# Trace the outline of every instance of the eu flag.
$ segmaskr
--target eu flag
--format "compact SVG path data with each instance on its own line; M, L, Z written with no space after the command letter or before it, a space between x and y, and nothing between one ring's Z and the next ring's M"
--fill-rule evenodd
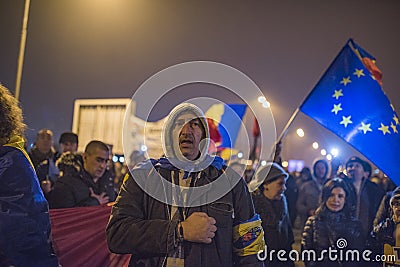
M381 73L375 64L375 59L367 52L350 39L346 44L300 107L301 111L343 139L361 153L373 163L398 185L400 184L400 132L399 119L394 108L382 89Z

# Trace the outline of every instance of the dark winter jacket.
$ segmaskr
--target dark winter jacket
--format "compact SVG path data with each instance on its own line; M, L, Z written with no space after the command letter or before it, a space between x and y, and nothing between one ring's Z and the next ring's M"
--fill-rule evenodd
M31 160L34 166L39 181L43 181L47 179L48 179L53 183L55 182L58 177L59 171L56 167L55 164L56 157L55 153L53 149L46 154L41 153L37 147L33 147L28 153Z
M329 247L338 250L342 249L345 255L345 250L357 249L361 253L365 243L365 239L362 234L361 223L357 219L347 217L342 211L338 212L332 212L325 208L313 216L309 217L304 228L301 245L301 250L312 250L316 252L317 258L321 256L323 250L328 250ZM345 261L346 259L334 261L329 260L327 252L324 255L323 261L305 261L306 266L363 266L361 261Z
M50 196L50 208L68 208L72 207L95 206L100 204L96 198L90 196L90 192L89 188L92 188L95 194L99 195L104 192L109 196L109 200L110 202L114 201L116 197L115 195L113 178L105 172L105 173L95 184L91 175L84 170L83 169L79 175L72 175L72 173L68 175L60 177L56 182Z
M110 250L115 253L127 253L132 254L130 266L161 267L165 262L168 254L175 250L177 242L177 220L170 219L170 206L165 203L166 199L157 200L155 195L151 196L143 190L153 186L153 191L162 194L156 194L158 198L169 193L165 180L171 181L171 175L174 176L173 171L160 167L152 168L153 164L148 160L134 169L132 174L125 179L116 202L113 207L109 223L107 227L107 239ZM233 254L233 227L239 223L248 220L254 216L254 208L245 182L234 171L229 168L224 172L226 176L222 175L223 171L211 165L200 172L191 173L191 177L194 181L193 187L205 186L206 191L196 197L210 204L184 208L184 213L187 219L193 212L203 212L216 219L217 232L210 244L184 241L185 266L195 267L206 266L220 266L224 267L237 266L263 266L262 262L254 255L240 257ZM215 183L209 184L217 179L226 182L225 186L230 186L229 182L236 179L229 180L235 174L237 183L229 192L210 203L206 200L218 189ZM163 178L155 182L151 180L154 174L156 178L159 173ZM144 182L139 187L138 182Z
M358 212L357 216L361 223L363 228L363 232L364 238L368 238L369 235L373 229L373 223L384 194L383 190L379 188L376 184L366 179L364 179L361 186L360 193L357 197ZM349 179L352 190L356 193L353 183L351 183L351 179Z
M0 264L11 264L17 267L22 266L43 267L54 266L58 266L58 261L53 252L50 235L50 222L47 202L43 195L35 172L27 157L24 155L23 150L8 146L0 146Z
M281 200L271 200L265 197L260 190L256 189L252 194L253 201L256 213L259 214L262 221L262 226L264 230L264 237L268 250L268 251L275 250L275 251L284 250L288 253L292 249L292 245L294 242L294 238L289 216L286 199L284 195L283 195ZM273 266L280 266L282 263L285 266L294 266L292 262L280 262L275 258L276 262L274 262Z

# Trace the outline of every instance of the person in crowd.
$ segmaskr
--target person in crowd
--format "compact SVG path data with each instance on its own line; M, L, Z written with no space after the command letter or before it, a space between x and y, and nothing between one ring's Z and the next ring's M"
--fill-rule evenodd
M128 166L129 170L133 169L137 164L145 160L146 158L143 151L135 150L130 154Z
M301 224L302 229L308 217L314 215L316 209L319 205L319 201L323 185L326 181L329 170L329 165L325 159L317 159L313 165L313 176L311 180L302 184L302 185L299 189L297 202L296 204L297 212L300 218Z
M51 227L48 209L48 204L40 188L39 182L30 159L24 148L24 141L23 137L25 128L25 124L23 122L22 111L17 101L4 86L0 84L0 205L0 266L13 266L54 267L58 266L58 261L51 244Z
M57 158L58 159L61 155L62 154L66 152L76 153L78 149L78 144L79 140L78 139L78 135L72 132L64 132L60 135L59 142L59 150Z
M364 237L367 238L372 230L373 226L373 221L376 215L379 206L384 195L384 192L374 183L368 180L368 167L366 167L365 161L359 158L354 156L349 159L346 164L346 169L348 177L348 180L352 186L352 190L356 196L356 217L361 221L363 229Z
M398 187L397 187L392 191L387 192L382 199L381 203L380 204L374 220L373 223L374 228L376 226L381 222L385 220L390 217L391 217L391 213L390 200L393 195L395 195L400 194L400 186Z
M398 247L400 247L400 190L394 190L391 195L389 199L389 215L376 226L374 228L370 235L369 245L375 255L397 256L394 259L386 256L386 261L384 266L400 266L400 260L397 255L398 255ZM382 263L379 265L382 266Z
M312 180L312 175L311 171L309 167L305 167L301 170L300 175L300 176L296 178L296 184L299 189L302 185L304 183Z
M125 178L117 199L113 207L108 225L106 229L108 246L113 253L132 253L130 265L136 266L265 266L257 257L257 252L264 249L263 233L260 218L255 212L252 201L245 182L235 171L223 164L223 160L219 156L212 157L208 154L209 134L207 122L202 110L193 104L182 103L171 111L163 127L162 140L165 156L159 159L149 159L136 166Z
M343 250L343 255L350 255L345 252L351 250L355 250L362 251L365 245L365 240L361 228L361 222L355 218L354 213L348 198L351 193L351 189L349 187L349 183L340 178L332 178L327 181L323 187L321 197L321 202L314 215L309 217L304 228L302 237L301 246L302 253L305 251L314 251L319 259L305 259L305 266L362 266L362 263L355 258L351 258L347 256L340 258L339 256L334 259L330 257L328 252L323 253L324 250L328 251L329 247L337 251Z
M256 171L254 179L249 184L249 189L251 193L254 205L255 211L259 214L262 221L262 225L264 232L264 238L268 251L275 250L275 251L284 250L288 255L294 242L294 237L291 225L286 198L284 194L286 188L285 184L289 175L276 163L267 163L267 165L261 167ZM294 266L293 261L280 261L274 256L271 262L267 256L266 265L277 266Z
M55 165L56 156L56 152L53 146L53 132L48 129L42 129L38 131L34 146L29 152L29 156L35 168L38 177L40 182L44 182L45 184L50 181L52 185L58 179L59 171Z
M95 140L88 143L82 156L83 162L83 168L77 175L72 173L64 174L61 178L57 180L51 193L50 201L50 208L65 208L87 206L93 206L105 204L115 200L114 183L112 177L103 176L106 170L107 161L109 160L109 148L105 143Z

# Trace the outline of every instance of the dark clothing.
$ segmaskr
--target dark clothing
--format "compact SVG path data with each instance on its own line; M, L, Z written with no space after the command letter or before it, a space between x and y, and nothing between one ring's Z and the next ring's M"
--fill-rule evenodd
M369 234L373 229L373 223L379 206L384 195L384 192L374 183L366 179L364 179L361 185L360 193L357 196L357 211L356 216L361 222L363 229L363 234L364 238L368 238ZM355 186L350 178L349 183L352 187L352 191L356 192Z
M0 263L6 264L12 264L17 267L22 266L43 267L54 266L58 266L58 261L52 249L50 233L51 229L47 202L42 193L37 177L33 168L28 159L21 150L8 146L0 146Z
M314 250L318 259L324 250L328 250L329 247L339 250L339 249L343 250L343 256L347 250L352 250L356 249L361 252L364 247L365 239L362 234L361 225L360 221L354 218L348 218L342 211L338 212L331 212L326 207L315 215L309 217L304 228L301 245L301 250ZM328 253L324 253L324 261L305 261L305 266L363 266L362 262L358 261L345 261L345 257L342 262L329 260ZM342 238L346 240L347 244L345 247L338 247L337 241Z
M398 259L396 251L392 252L393 247L397 247L396 244L396 240L395 236L396 228L398 224L394 222L392 218L386 218L385 220L381 221L378 225L374 227L374 229L371 233L370 238L368 243L369 247L373 252L372 258L377 255L395 255ZM400 266L399 262L397 262L397 265L394 264L389 266ZM381 262L379 266L383 266Z
M387 192L382 199L377 212L375 218L373 222L373 226L376 226L383 221L384 221L391 216L390 199L392 196L393 191L389 191L391 192Z
M294 225L295 220L297 216L297 211L296 207L298 196L298 189L299 189L293 176L294 175L289 175L289 177L286 182L286 186L287 188L284 193L286 197L288 209L289 216L291 224L292 225Z
M38 178L40 182L45 180L48 179L53 183L55 182L58 176L59 172L55 165L56 158L55 157L55 152L51 151L49 153L45 154L41 153L36 147L33 147L28 153L31 160L33 164Z
M294 243L294 238L290 220L285 196L282 196L282 200L271 200L265 197L261 191L257 189L252 195L255 211L260 215L262 222L262 226L264 230L264 238L268 251L275 250L274 251L285 250L288 254L292 248L292 244ZM272 264L272 266L294 266L294 263L290 261L283 262L274 257L272 262L267 259L266 264Z
M90 174L84 170L78 175L69 175L63 176L57 180L51 193L50 200L50 208L68 208L72 207L95 206L100 204L96 198L90 196L90 192L89 188L92 188L94 193L98 195L104 192L109 196L109 201L111 202L115 200L115 196L113 179L107 173L107 172L94 183L93 179Z
M175 177L175 172L156 164L154 169L151 161L147 161L133 169L132 174L125 178L118 197L113 207L110 219L106 230L109 249L115 253L128 253L132 254L129 266L160 267L166 262L167 255L175 251L178 242L177 235L177 229L178 219L170 217L170 205L164 203L167 199L157 200L144 191L142 187L156 186L160 193L166 197L171 193L163 181L172 181L171 175ZM192 267L209 266L263 266L263 262L259 261L256 254L241 257L233 254L233 226L248 220L255 215L252 202L244 180L239 177L233 170L227 168L225 172L213 166L209 166L200 172L190 173L194 182L192 187L204 186L216 180L233 181L229 177L237 176L239 182L230 191L220 198L210 203L206 201L216 189L212 184L206 187L206 191L197 196L207 203L198 206L182 208L186 218L195 212L203 212L216 219L217 230L210 244L183 241L184 251L184 265ZM153 176L162 175L156 184L149 182ZM144 185L139 186L137 181L143 181Z

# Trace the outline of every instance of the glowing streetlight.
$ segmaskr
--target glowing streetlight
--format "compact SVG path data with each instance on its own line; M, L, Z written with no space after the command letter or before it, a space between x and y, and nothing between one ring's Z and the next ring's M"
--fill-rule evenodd
M243 153L241 152L240 151L237 155L238 158L243 158Z
M326 157L328 161L332 160L332 155L331 154L327 154Z
M270 108L270 102L266 101L262 103L262 106L265 108Z
M321 152L320 152L322 156L323 156L327 155L327 151L325 149L321 149Z
M260 103L264 103L266 100L267 99L263 96L259 96L261 97L258 97L258 102Z
M298 128L296 132L299 137L304 137L305 134L302 128Z
M319 148L319 146L318 142L313 142L312 146L315 150Z
M288 161L283 161L282 163L282 167L284 167L284 168L288 167Z
M262 160L260 164L262 165L260 166L266 166L267 162L264 160Z
M141 151L144 152L148 151L147 150L147 146L146 145L142 145L141 147Z

